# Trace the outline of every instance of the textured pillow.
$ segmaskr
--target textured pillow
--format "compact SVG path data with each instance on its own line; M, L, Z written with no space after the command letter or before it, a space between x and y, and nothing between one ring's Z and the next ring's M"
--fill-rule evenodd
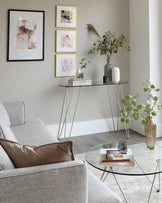
M12 161L15 167L18 168L34 166L48 164L62 162L70 161L74 160L74 157L72 147L72 142L70 141L59 143L53 143L36 147L28 145L24 145L14 142L8 140L0 139L0 143Z
M10 140L16 142L17 142L17 140L10 127L8 126L4 123L1 123L0 121L0 138Z
M7 126L11 126L10 120L7 112L3 104L0 102L0 122L4 122Z
M13 169L15 168L12 162L5 151L4 150L2 146L0 144L0 170L4 170Z

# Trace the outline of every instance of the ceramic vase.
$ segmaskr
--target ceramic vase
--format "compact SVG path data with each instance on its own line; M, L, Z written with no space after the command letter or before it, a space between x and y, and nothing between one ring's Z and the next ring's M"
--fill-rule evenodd
M147 145L148 148L150 149L154 149L155 142L156 138L156 124L154 120L153 121L152 117L149 117L147 121L146 120L145 129L145 137Z
M112 70L113 66L110 62L110 58L107 58L107 63L104 67L104 73L103 82L108 83L108 82L112 82Z

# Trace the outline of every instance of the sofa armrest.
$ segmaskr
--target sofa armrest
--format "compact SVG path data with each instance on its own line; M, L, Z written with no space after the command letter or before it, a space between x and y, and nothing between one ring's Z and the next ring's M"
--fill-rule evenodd
M9 116L9 117L11 124L12 127L15 126L19 125L24 124L25 120L25 107L24 102L20 101L16 101L14 102L9 102L3 103L6 109Z
M9 170L0 172L0 191L1 203L6 203L10 202L15 203L19 202L24 203L32 202L37 203L41 202L62 203L87 203L88 201L87 196L88 198L87 179L87 171L85 163L80 160L75 161L53 164L40 166Z

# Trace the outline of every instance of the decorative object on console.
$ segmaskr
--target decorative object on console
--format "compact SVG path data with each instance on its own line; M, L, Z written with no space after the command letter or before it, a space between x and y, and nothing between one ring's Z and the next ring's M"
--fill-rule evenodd
M69 84L69 85L76 86L93 85L92 84L92 80L89 78L82 78L84 79L80 78L72 78L68 80Z
M80 67L78 71L78 77L80 78L84 78L84 74L83 70L87 67L88 63L90 63L90 61L87 61L86 58L82 58L79 64L80 64Z
M59 28L76 28L77 26L77 8L74 6L69 6L57 5L56 8L56 27Z
M76 76L76 54L57 54L56 57L56 77L69 77Z
M108 31L101 37L98 33L94 26L90 24L87 24L87 27L88 31L93 33L97 35L99 39L98 40L95 44L94 42L93 45L92 49L89 50L89 54L94 54L98 51L100 55L106 55L107 57L107 63L104 67L104 73L103 82L112 82L112 67L114 67L110 64L110 60L112 53L117 54L119 48L123 48L127 50L128 51L130 51L130 49L127 38L124 34L118 35L120 36L115 36L115 34L110 31Z
M156 136L156 125L153 119L161 109L162 107L162 105L161 105L157 103L159 98L157 97L155 93L159 92L161 90L158 88L156 88L154 84L147 80L146 83L146 85L143 90L147 93L146 98L146 103L144 104L138 103L137 101L139 97L138 94L134 96L130 95L124 96L126 97L122 99L123 108L121 110L122 117L120 122L128 124L130 121L130 117L135 118L133 119L138 120L140 118L142 119L141 124L145 125L145 135L147 146L150 149L154 149L154 147Z
M112 70L112 82L115 83L119 83L120 81L120 71L119 67L113 67Z
M75 30L57 30L56 33L56 52L76 52L77 50L77 31Z
M8 46L7 61L40 61L44 60L44 16L45 12L44 11L26 10L19 10L9 9L8 12Z

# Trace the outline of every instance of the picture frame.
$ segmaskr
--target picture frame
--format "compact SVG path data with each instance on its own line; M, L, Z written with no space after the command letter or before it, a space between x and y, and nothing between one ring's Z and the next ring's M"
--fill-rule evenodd
M56 8L56 27L59 28L76 28L77 26L77 7L75 6L69 6L57 5Z
M76 52L77 50L77 31L75 30L57 30L56 33L56 52Z
M11 62L16 61L43 61L44 59L44 37L45 15L45 11L31 10L23 10L9 9L8 12L8 46L7 57L7 61Z
M55 63L56 63L55 66L55 77L75 77L76 75L77 66L76 68L77 61L77 57L76 54L56 54Z

